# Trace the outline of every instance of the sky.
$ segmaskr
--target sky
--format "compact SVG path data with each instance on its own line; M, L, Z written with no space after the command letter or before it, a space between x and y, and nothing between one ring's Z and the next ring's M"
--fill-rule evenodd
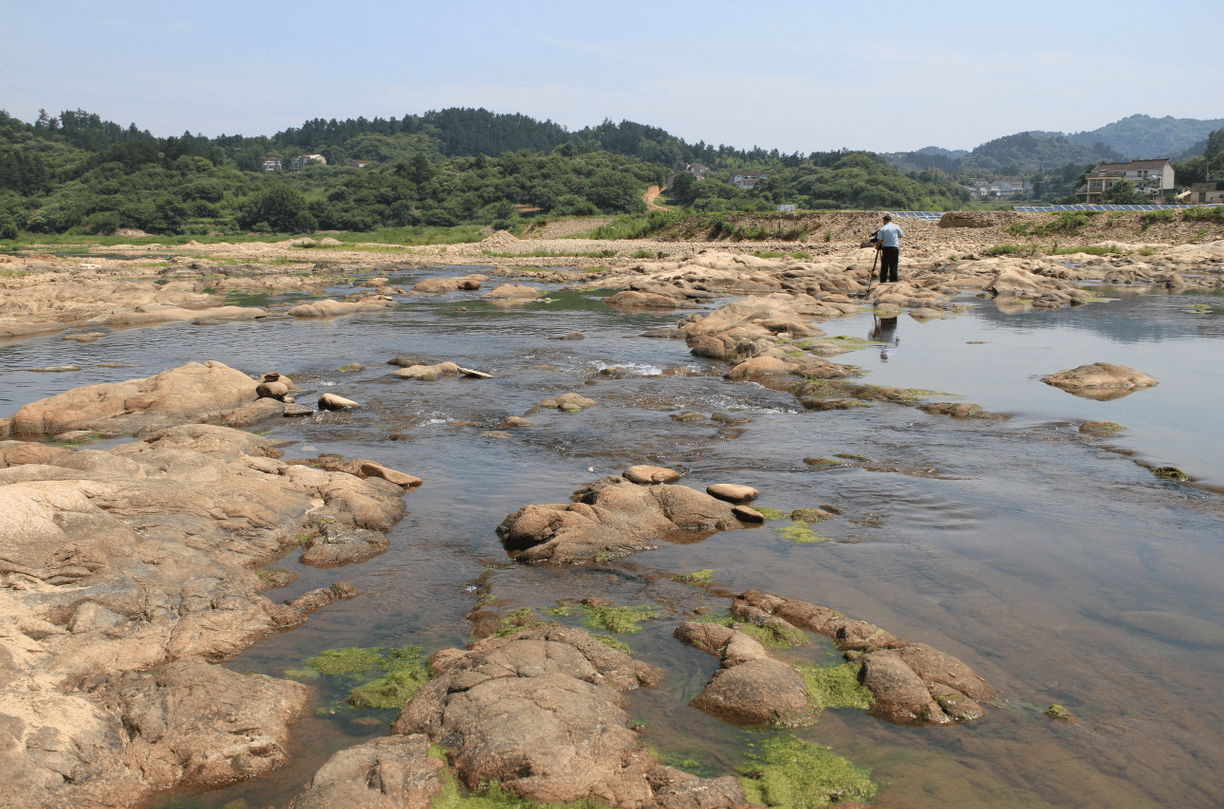
M1202 119L1224 118L1224 69L1195 33L1218 28L1219 0L1102 3L1077 0L988 3L957 0L864 5L803 0L743 1L495 2L430 3L353 0L347 3L217 0L191 4L170 0L0 0L0 108L22 121L79 108L162 137L183 134L269 136L313 118L389 118L458 106L521 114L576 130L610 119L658 127L688 142L804 153L845 148L895 153L931 146L964 150L1015 132L1092 130L1134 114Z

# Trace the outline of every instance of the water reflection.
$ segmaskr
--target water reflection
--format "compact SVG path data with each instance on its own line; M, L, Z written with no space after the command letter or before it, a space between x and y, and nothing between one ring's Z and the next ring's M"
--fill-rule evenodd
M880 362L888 362L890 350L899 345L899 339L896 335L898 316L878 316L873 313L873 327L869 335L869 340L881 344L880 353Z

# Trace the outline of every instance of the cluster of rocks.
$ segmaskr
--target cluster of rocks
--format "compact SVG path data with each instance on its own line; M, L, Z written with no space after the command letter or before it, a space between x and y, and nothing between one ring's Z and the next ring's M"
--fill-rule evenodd
M765 629L774 636L802 643L806 631L832 638L848 660L859 665L858 680L871 692L871 716L904 725L945 725L973 720L986 714L981 704L997 698L994 689L964 662L922 643L910 643L870 623L853 619L826 607L751 590L734 599L731 614L744 624ZM717 655L721 667L691 704L714 717L732 724L753 727L783 727L810 723L814 718L811 708L818 695L810 693L802 675L791 666L771 656L762 642L732 627L709 623L685 622L674 635L684 643Z
M749 809L745 794L736 777L700 778L661 764L632 727L624 706L624 692L657 684L664 673L598 641L583 630L553 626L475 641L467 650L443 649L427 661L431 678L406 705L392 725L391 735L336 753L289 806L293 809L319 809L333 805L425 807L442 789L442 761L430 758L429 744L442 746L455 776L470 790L495 781L517 796L539 802L601 801L611 806L638 809ZM909 643L877 627L810 603L749 591L736 598L731 611L738 621L794 637L811 632L834 638L848 660L858 664L860 681L871 694L871 715L898 724L936 726L971 721L985 714L980 703L997 697L990 685L963 662L923 644ZM692 705L725 722L742 726L776 728L811 723L813 699L801 675L746 633L718 624L686 622L675 631L676 639L719 656L721 666Z

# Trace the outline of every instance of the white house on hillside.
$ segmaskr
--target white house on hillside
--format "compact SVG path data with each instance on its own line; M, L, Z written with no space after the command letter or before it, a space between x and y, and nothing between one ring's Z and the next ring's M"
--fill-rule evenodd
M289 162L289 167L291 171L299 171L305 168L311 162L317 162L323 165L327 164L326 158L318 154L303 154L291 158Z
M734 173L731 177L731 182L739 188L747 190L754 188L759 181L769 178L766 173L758 172L748 172L744 171Z
M1174 170L1169 159L1134 161L1129 163L1101 164L1086 174L1087 183L1077 190L1076 195L1081 202L1089 204L1100 204L1102 193L1121 180L1127 180L1134 184L1138 192L1152 199L1159 199L1165 191L1174 189Z

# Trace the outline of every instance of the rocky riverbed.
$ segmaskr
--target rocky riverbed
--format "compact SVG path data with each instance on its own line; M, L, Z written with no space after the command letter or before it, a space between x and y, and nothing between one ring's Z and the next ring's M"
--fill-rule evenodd
M294 728L317 696L299 682L212 666L362 594L341 575L282 604L264 595L287 580L275 563L291 552L324 573L380 555L424 479L373 460L327 456L284 459L284 443L251 432L307 414L363 409L356 399L323 397L288 380L202 360L116 383L78 387L0 415L0 698L0 764L12 806L137 807L165 790L202 790L271 773L289 762ZM0 283L0 333L12 340L41 335L84 345L134 327L177 322L283 324L392 313L401 302L461 291L509 307L550 294L538 287L617 290L602 305L627 313L688 313L644 336L671 341L717 366L726 379L786 393L801 411L846 409L874 402L913 407L914 391L860 384L856 369L834 360L851 348L821 326L867 306L886 319L907 311L916 321L954 315L966 290L1004 311L1072 309L1102 304L1086 283L1217 293L1224 274L1224 241L1140 247L1104 255L978 255L1006 223L908 224L901 283L882 285L871 278L873 253L852 239L874 218L842 217L840 235L773 258L753 255L766 245L656 242L600 246L626 255L617 260L532 257L529 269L497 254L523 249L503 235L471 248L428 248L370 261L370 252L327 251L325 262L302 246L158 249L159 259L8 257ZM396 717L391 734L336 754L293 799L292 806L426 806L444 791L497 783L517 794L544 802L593 798L618 807L676 809L773 805L764 782L774 773L691 775L648 750L625 709L629 695L656 687L668 674L576 629L517 621L483 598L469 614L471 646L433 650L427 663L428 682ZM842 613L855 605L762 592L753 586L724 593L730 614L721 624L686 615L675 641L710 654L718 667L688 704L719 722L746 728L803 728L827 708L860 708L886 722L950 733L963 723L1011 721L997 688L958 656L987 660L969 636L922 627L942 644ZM774 515L730 475L704 492L684 486L683 471L642 458L575 491L567 504L517 503L497 531L508 559L577 574L647 549L745 533L768 520L788 519L801 542L838 511L812 507ZM396 357L385 385L496 384L496 375L467 366L465 356ZM556 389L554 395L495 424L504 437L537 421L600 407L600 400ZM841 655L837 687L777 652L823 639ZM487 270L438 276L411 286L393 283L405 263L485 263ZM1128 609L1121 620L1172 635L1187 622L1159 609ZM1080 369L1068 386L1130 384L1139 378L1113 367ZM866 801L876 790L848 769L825 795ZM991 416L968 407L927 405L942 417ZM724 413L718 434L734 439L743 429ZM1204 621L1195 636L1212 645L1215 623ZM586 245L563 239L556 250L579 251ZM1051 719L1070 727L1074 716L1064 709ZM813 470L837 460L803 458ZM264 264L306 253L306 262Z

